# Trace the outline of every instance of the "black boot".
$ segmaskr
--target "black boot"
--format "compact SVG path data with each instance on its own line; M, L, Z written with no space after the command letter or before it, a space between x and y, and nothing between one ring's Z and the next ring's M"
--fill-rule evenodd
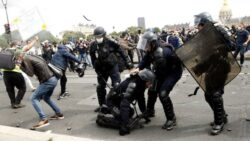
M155 117L155 112L154 108L157 98L157 92L152 90L149 90L148 93L147 108L145 115L146 113L147 117L151 118L149 117Z
M211 130L210 134L212 135L216 135L220 134L223 130L224 126L224 123L223 123L219 125L214 124Z
M173 129L175 125L176 127L177 124L175 116L172 120L167 120L166 122L162 127L162 129L165 129L169 131Z
M223 131L223 128L225 124L226 121L227 123L227 118L225 118L226 116L224 109L222 95L218 93L215 93L213 97L214 113L214 125L213 125L211 130L210 133L212 135L216 135L221 134L219 133Z
M162 102L165 114L167 120L165 124L161 127L163 128L161 129L172 130L175 125L176 127L177 122L176 124L176 118L174 112L173 105L171 100L170 97L163 97L165 98L161 98L161 102Z
M224 114L223 121L224 124L227 124L228 122L228 117L227 119L228 115L229 114ZM212 122L211 121L210 126L214 126L215 124L216 123Z
M119 132L120 135L123 136L127 134L130 134L130 129L126 126L121 126Z
M144 112L145 117L146 117L150 118L155 117L155 110L147 109L145 113Z

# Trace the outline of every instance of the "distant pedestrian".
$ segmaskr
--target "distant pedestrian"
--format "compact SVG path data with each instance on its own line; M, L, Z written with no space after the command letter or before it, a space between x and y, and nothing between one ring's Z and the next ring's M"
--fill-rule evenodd
M247 46L247 44L250 40L250 35L248 31L244 29L244 25L242 24L241 23L238 27L236 34L236 50L233 55L234 55L235 59L237 56L239 52L240 54L240 65L242 66L244 62L245 59L244 54L246 50Z

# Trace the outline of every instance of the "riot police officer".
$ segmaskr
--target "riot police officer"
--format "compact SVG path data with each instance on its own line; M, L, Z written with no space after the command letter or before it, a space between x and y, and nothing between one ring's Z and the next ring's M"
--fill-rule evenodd
M180 61L174 53L174 49L172 46L162 47L161 47L158 39L156 35L152 32L149 31L144 33L142 37L141 45L139 45L141 49L145 49L146 53L144 57L138 66L139 67L131 72L138 72L138 71L150 66L152 63L152 69L156 75L156 79L152 88L149 90L148 95L147 111L154 111L154 106L158 95L163 106L166 118L166 122L162 127L162 129L172 130L173 128L176 124L176 117L174 111L173 105L169 95L171 91L177 82L181 77L183 71L182 66Z
M211 135L217 135L223 130L224 124L228 123L227 116L227 115L224 109L223 99L222 96L224 93L224 88L225 82L227 78L227 74L230 70L230 66L226 58L227 58L227 51L230 51L230 49L223 51L220 49L216 55L216 53L211 56L206 62L202 62L201 64L197 64L193 69L194 73L198 76L205 72L205 85L206 87L205 98L207 102L213 111L214 115L214 122L211 123L212 127L211 131ZM205 25L205 24L213 22L213 20L210 14L205 12L195 15L195 25L197 25L198 30L202 30ZM224 35L226 43L227 43L229 47L232 47L232 44L230 40L228 32L223 28L221 26L217 26L218 31L219 31ZM219 57L219 52L222 52ZM220 63L220 67L215 67L219 65ZM213 68L212 70L210 69ZM216 78L218 79L213 79Z
M116 54L118 53L122 58L124 60L125 64L128 69L131 69L133 66L128 57L122 50L119 45L115 40L111 39L106 36L106 32L103 27L97 27L94 31L95 41L91 43L90 48L90 54L92 62L92 63L97 74L97 79L98 83L97 90L97 94L98 98L99 106L101 106L106 103L105 99L106 93L106 83L108 79L110 76L112 83L113 88L114 86L121 82L117 58ZM98 111L98 107L97 109L94 111Z
M151 86L152 83L155 78L155 75L151 70L145 69L134 75L130 75L130 77L121 82L115 89L111 90L107 97L107 101L108 109L112 115L112 116L109 115L104 112L102 107L102 111L98 114L97 119L96 121L98 125L108 127L115 128L119 128L119 134L121 135L125 135L130 133L131 126L130 121L134 120L135 119L131 119L133 115L134 111L131 107L130 105L136 100L138 103L139 108L142 113L145 113L146 109L144 94L145 89ZM106 111L108 114L107 110ZM105 115L102 114L104 113Z

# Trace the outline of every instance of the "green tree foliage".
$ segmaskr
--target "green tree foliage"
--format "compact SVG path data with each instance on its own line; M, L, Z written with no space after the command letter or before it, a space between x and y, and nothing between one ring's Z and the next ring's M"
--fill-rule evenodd
M133 26L129 26L131 27L128 27L126 31L131 34L137 34L137 33L140 28Z
M11 40L14 41L21 41L22 39L20 34L18 30L15 30L11 32Z
M58 42L59 40L52 34L51 33L51 32L44 30L40 32L36 35L39 37L40 42L42 42L46 40L50 41L51 42Z
M5 48L9 47L9 43L8 45L6 38L2 35L1 37L0 35L0 46L1 48Z
M141 30L141 33L144 33L145 31L146 30L139 27L133 26L129 26L131 27L128 27L126 31L129 33L134 35L138 33L138 30Z
M122 32L115 32L115 31L109 34L109 35L115 39L120 37L120 36Z
M94 37L92 34L87 36L87 41L91 41L95 38Z
M154 27L154 32L158 33L162 32L161 31L159 27Z
M51 42L58 42L59 40L53 35L48 31L42 31L40 32L29 39L35 38L34 37L34 36L38 36L41 43L42 42L46 40L50 41ZM11 41L22 41L22 39L20 34L18 30L15 30L11 32ZM0 46L5 47L3 48L8 47L7 40L7 36L8 35L4 34L0 36Z

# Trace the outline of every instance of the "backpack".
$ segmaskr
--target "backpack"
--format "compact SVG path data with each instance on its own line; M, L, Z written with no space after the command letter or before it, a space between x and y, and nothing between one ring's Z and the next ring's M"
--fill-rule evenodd
M5 50L5 51L0 52L0 68L2 69L6 69L11 70L15 68L15 58L14 53L10 52L12 51Z

